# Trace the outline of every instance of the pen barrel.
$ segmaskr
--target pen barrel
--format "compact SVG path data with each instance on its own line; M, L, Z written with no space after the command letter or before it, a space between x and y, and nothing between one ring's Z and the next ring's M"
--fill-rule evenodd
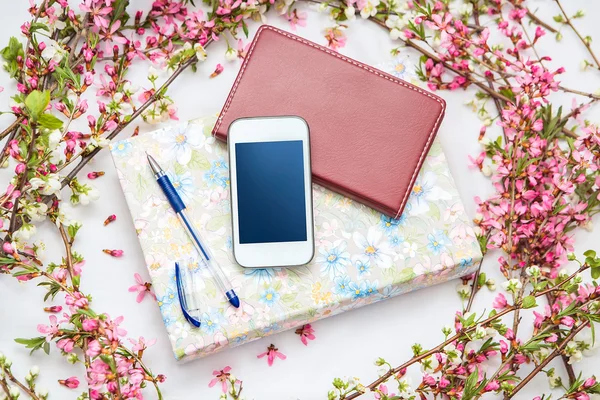
M198 231L191 222L184 209L177 213L177 214L182 224L186 229L186 231L203 262L210 271L211 274L214 278L216 284L226 296L228 292L232 290L232 286L228 279L225 275L208 247L202 243L206 243Z
M158 177L157 182L162 190L174 211L177 213L183 212L185 205L170 180L166 175Z

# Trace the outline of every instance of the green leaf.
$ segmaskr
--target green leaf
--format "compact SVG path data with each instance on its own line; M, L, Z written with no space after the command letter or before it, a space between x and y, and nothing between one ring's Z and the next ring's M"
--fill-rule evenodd
M14 339L16 343L22 344L27 348L31 349L30 355L31 354L42 347L47 354L49 353L49 346L46 346L47 342L45 336L39 336L41 337L36 337L28 339L24 338L20 338Z
M591 275L593 279L597 279L600 278L600 267L595 267L591 269Z
M242 28L244 33L246 37L247 39L249 35L248 27L244 20L242 20Z
M46 91L42 92L38 90L34 90L27 96L25 100L25 104L31 118L35 121L37 121L41 114L44 112L50 101L50 92Z
M596 257L596 251L592 250L588 250L583 253L585 257L589 257L594 258Z
M211 166L211 165L207 158L200 152L196 150L195 149L192 153L192 157L188 164L189 167L195 169L205 170L209 170Z
M47 25L43 23L39 22L35 22L30 25L29 30L30 33L34 33L35 31L42 30L49 32L49 29Z
M41 126L51 130L61 129L63 125L63 121L53 115L48 113L44 113L39 117L38 122Z
M475 369L468 377L465 383L463 393L462 400L470 400L477 394L476 389L477 391L477 384L479 373L478 369Z
M530 295L523 298L522 305L522 307L525 309L533 308L533 307L537 306L536 300L534 296Z

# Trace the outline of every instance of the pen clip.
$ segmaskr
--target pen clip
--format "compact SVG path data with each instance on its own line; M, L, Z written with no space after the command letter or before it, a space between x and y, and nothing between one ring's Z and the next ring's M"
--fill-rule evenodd
M190 315L186 308L188 308L185 293L185 289L182 282L180 269L179 265L176 261L175 266L175 277L178 295L179 301L181 308L183 314L187 321L191 323L194 327L200 327L201 323L196 319Z

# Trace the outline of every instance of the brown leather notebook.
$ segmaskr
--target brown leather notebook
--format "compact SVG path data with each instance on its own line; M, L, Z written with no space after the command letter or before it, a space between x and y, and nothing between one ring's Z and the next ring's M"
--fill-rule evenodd
M401 215L424 159L440 126L445 110L444 100L422 89L326 48L271 26L263 25L256 34L213 131L217 138L226 141L228 127L237 117L297 115L307 120L310 130L313 181L321 185L394 218Z

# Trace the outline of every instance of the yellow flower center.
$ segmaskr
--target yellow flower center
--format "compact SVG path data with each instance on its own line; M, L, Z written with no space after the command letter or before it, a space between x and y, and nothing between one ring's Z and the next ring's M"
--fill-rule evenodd
M266 295L266 299L270 301L271 299L272 301L273 295L270 293L269 293Z
M360 290L356 289L355 292L355 294L358 294L356 295L360 294Z
M327 257L327 258L329 262L332 262L336 260L337 258L337 256L333 254L332 254Z
M413 189L413 191L415 194L419 194L423 191L422 186L418 185L415 185Z
M438 242L436 241L434 241L433 244L434 247L437 247L438 246Z
M374 246L371 245L369 246L365 249L365 253L370 255L376 253L376 250Z
M343 284L341 284L340 287L341 289L345 289L345 285Z
M210 321L207 321L207 325L212 326L213 322L212 324L212 321L208 320Z
M406 67L403 64L399 63L395 65L395 71L399 73L403 73L404 72Z
M119 151L120 150L123 150L125 147L126 146L122 143L121 142L118 146Z
M365 270L365 266L363 265L361 265L360 270L363 271Z
M185 143L186 139L185 135L181 134L178 134L175 139L177 144L181 144Z
M386 222L385 226L386 224L386 227L390 227L391 226L391 222L387 221L389 222Z
M175 188L179 188L180 187L180 183L178 182L174 182L173 185Z

